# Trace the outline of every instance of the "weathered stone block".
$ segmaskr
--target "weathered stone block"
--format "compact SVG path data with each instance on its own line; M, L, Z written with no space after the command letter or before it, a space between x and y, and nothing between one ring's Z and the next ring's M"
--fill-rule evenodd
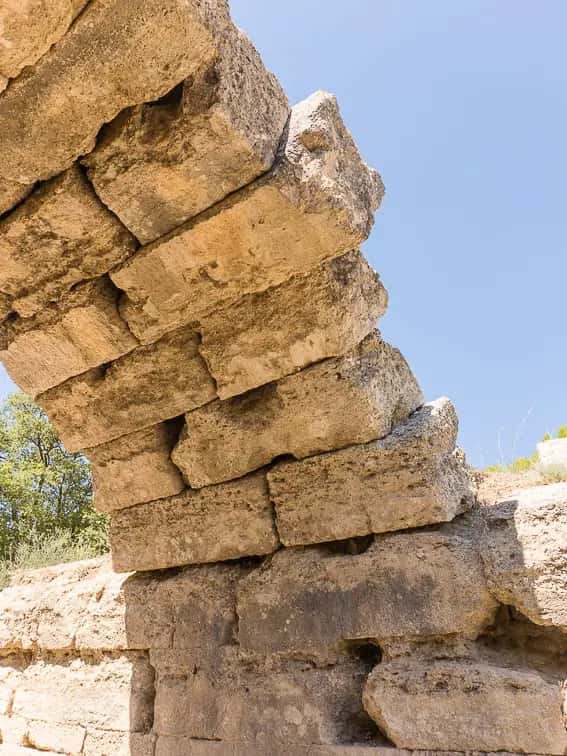
M67 725L60 722L56 723L37 721L28 721L26 732L26 744L32 746L39 751L47 751L74 755L82 754L86 731L81 725Z
M118 292L107 276L81 285L63 298L57 305L53 305L30 318L11 318L0 325L0 358L10 376L18 386L33 397L63 382L92 368L116 359L133 350L139 344L118 312Z
M184 656L181 651L191 652L199 661L216 656L219 647L233 643L236 624L236 590L238 582L251 569L239 564L206 564L168 573L152 574L137 574L125 581L123 588L124 601L127 608L126 618L128 642L131 648L151 648L151 660L162 649L170 649L176 665Z
M0 27L1 31L0 52L0 73L8 79L18 76L22 69L35 63L64 35L73 20L89 0L19 0L15 2L4 2L0 8Z
M241 297L279 284L296 273L306 272L322 261L355 248L368 236L383 190L379 177L364 164L351 136L341 120L335 98L325 93L317 93L293 109L286 141L272 170L265 176L138 253L134 259L113 273L114 281L127 295L123 311L134 333L143 341L151 340L181 324L193 321Z
M276 550L279 544L273 521L273 514L267 491L265 476L261 473L229 483L197 491L188 490L176 497L140 505L116 512L111 521L111 541L114 569L119 572L134 570L152 570L190 564L222 561L244 557L269 554Z
M555 626L567 631L567 483L552 485L518 491L508 499L494 506L483 508L487 529L482 552L490 587L497 599L503 603L512 605L536 624Z
M80 281L99 277L131 255L135 249L135 240L109 211L100 202L78 168L74 167L41 186L20 206L0 223L0 290L13 310L24 317L29 317L53 302L57 302Z
M33 183L27 184L23 184L5 179L0 176L0 215L8 211L30 194L34 186ZM0 76L0 93L2 90L2 80Z
M12 579L10 586L0 592L0 652L16 651L31 652L38 648L44 651L76 650L81 651L116 651L128 648L125 627L125 610L122 589L125 578L112 572L108 559L100 559L52 567L25 573ZM0 681L2 681L2 668L0 668ZM13 674L8 673L8 678L12 680ZM2 697L0 692L0 714Z
M295 276L280 286L245 297L234 305L211 313L201 323L201 351L216 382L219 397L223 399L240 394L327 358L341 355L353 348L369 334L386 309L388 296L379 279L358 250L328 261L306 274Z
M220 37L216 55L166 98L156 104L139 106L123 113L107 128L95 150L84 160L97 193L144 245L155 240L252 181L271 167L289 115L287 99L275 77L265 69L259 55L244 33L232 27Z
M448 399L439 399L420 408L383 439L302 460L277 463L268 473L270 494L276 508L277 525L281 540L286 545L301 545L345 539L368 534L400 530L451 520L470 505L472 498L466 469L460 454L454 452L458 423L454 407Z
M431 661L399 659L379 665L369 679L364 695L365 708L382 730L396 745L410 749L427 748L443 750L484 751L506 750L554 755L564 754L567 747L567 736L562 715L561 686L558 681L551 681L536 671L504 668L477 661Z
M227 0L187 0L98 0L89 4L71 29L37 64L30 74L13 81L0 100L0 143L2 147L1 175L5 178L25 183L48 178L67 168L80 155L92 151L99 129L126 107L157 99L193 73L216 53L215 34L228 24Z
M198 350L199 340L197 335L190 330L182 329L167 335L154 345L140 347L104 368L96 368L40 395L37 399L57 428L66 448L71 451L93 447L181 415L186 411L207 403L216 397L215 385Z
M398 638L419 640L430 637L460 635L474 638L492 619L497 604L488 591L474 537L463 524L444 525L438 531L419 531L377 537L366 552L356 555L334 554L331 548L287 549L278 552L263 570L252 574L242 582L238 597L239 639L243 648L261 652L299 652L317 655L345 640L372 639L382 642Z
M59 724L106 730L145 732L151 727L153 711L153 671L146 658L142 654L100 659L97 664L88 660L74 659L65 663L54 663L47 660L37 660L26 669L14 696L13 713L24 718L48 722L55 726Z
M94 506L98 511L109 512L142 503L172 496L181 492L185 486L179 470L171 461L170 455L179 435L180 425L174 421L157 425L117 439L87 451L92 469L94 489Z
M352 659L325 669L312 669L301 664L270 667L261 663L244 663L234 646L218 650L215 662L210 665L186 663L180 658L176 674L169 669L157 668L154 730L158 735L185 736L209 740L224 740L232 743L247 742L255 745L276 743L288 745L338 743L354 739L364 740L373 730L361 706L361 694L368 671L365 663Z
M156 756L267 756L331 756L411 756L410 752L388 747L361 745L326 745L322 746L312 745L295 745L292 752L289 746L273 740L257 745L250 743L234 743L197 740L181 736L160 736L156 744ZM429 752L418 752L423 756L466 756L463 754L450 754L446 752L436 754ZM511 754L499 754L499 756L515 756ZM481 753L473 756L486 756ZM414 756L418 756L417 752L413 752Z
M91 729L87 732L82 756L154 756L155 739L152 733L133 733L115 732Z
M321 452L371 440L388 434L396 423L404 419L422 403L422 394L407 364L399 351L382 342L377 334L372 334L344 357L323 361L301 372L232 399L215 402L187 414L185 427L172 456L173 461L182 471L190 486L199 487L239 477L270 462L279 455L288 454L301 458Z

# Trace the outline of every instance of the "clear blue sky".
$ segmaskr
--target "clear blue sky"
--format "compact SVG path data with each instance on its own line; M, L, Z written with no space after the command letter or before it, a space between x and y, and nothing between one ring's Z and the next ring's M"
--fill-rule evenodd
M293 103L321 88L337 93L345 119L368 162L381 172L388 192L365 252L391 292L390 312L381 324L385 338L403 350L429 399L448 394L455 402L461 418L461 442L473 463L481 465L499 461L499 435L506 458L529 453L545 431L567 422L567 299L567 148L567 0L286 0L285 4L258 0L232 0L233 16L254 40L268 66L280 77ZM6 393L10 384L2 376L0 391Z

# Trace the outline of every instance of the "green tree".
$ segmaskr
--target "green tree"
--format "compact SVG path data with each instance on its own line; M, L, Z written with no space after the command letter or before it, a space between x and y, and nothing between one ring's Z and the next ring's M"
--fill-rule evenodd
M42 410L21 392L9 397L0 408L0 559L10 561L21 548L40 542L51 534L67 534L70 539L93 545L94 551L103 551L106 545L106 518L92 510L92 483L89 462L79 453L71 454L65 450L55 430Z

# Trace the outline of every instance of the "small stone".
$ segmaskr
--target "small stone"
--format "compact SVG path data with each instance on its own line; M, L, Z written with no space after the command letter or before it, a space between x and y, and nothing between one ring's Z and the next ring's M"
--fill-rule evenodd
M512 605L536 624L557 627L567 632L567 482L529 489L519 490L507 499L493 506L483 508L486 524L486 534L483 545L483 557L490 586L496 598L504 604Z
M269 554L276 550L279 544L273 521L273 515L264 474L259 473L233 482L197 491L187 490L178 496L117 511L112 518L110 535L114 569L119 572L138 570L153 570L191 564L214 562Z
M92 282L84 283L62 298L57 305L52 305L31 318L11 318L0 325L0 358L12 380L23 390L33 397L63 382L92 368L116 359L133 350L139 344L119 314L117 303L119 294L107 276Z
M403 420L423 402L422 394L407 364L399 351L386 344L374 332L344 357L326 360L297 373L233 399L215 402L187 414L185 428L172 455L173 462L181 469L188 484L196 488L236 478L267 464L279 455L290 454L299 459L321 452L367 441L387 435L396 424Z
M253 573L241 583L238 600L239 641L242 648L262 653L302 653L317 656L327 649L337 648L345 640L372 639L381 644L393 639L416 640L449 636L476 637L493 618L497 605L488 590L476 541L476 531L465 525L452 523L437 530L402 533L376 537L368 549L360 554L342 554L320 547L285 549L277 552L263 570Z
M454 451L458 424L455 409L448 399L441 399L423 406L382 439L301 460L277 463L268 473L270 493L276 508L277 525L281 540L286 545L303 545L344 539L376 533L407 529L451 520L470 506L472 499L466 468L461 454Z
M121 114L105 131L95 150L83 159L97 194L143 244L154 241L255 179L271 167L289 115L287 99L275 77L265 69L259 55L243 32L231 27L220 38L216 55L163 99L154 104L138 106Z
M179 423L162 423L155 426L115 440L87 451L92 470L94 489L94 507L101 512L109 512L142 503L172 496L181 492L185 486L180 472L171 461L170 455L179 435Z
M561 682L550 680L535 670L506 668L480 661L458 660L426 662L421 658L414 661L402 658L379 665L369 678L364 695L365 708L381 729L397 746L410 749L431 749L463 751L503 751L532 752L551 756L564 754L567 747L567 733L562 718Z
M0 99L0 176L23 184L48 179L68 168L78 156L92 151L99 130L125 108L160 98L215 55L218 33L229 24L227 0L184 0L98 0L89 4L72 27L37 63L29 73L11 82Z
M23 317L29 317L52 303L56 303L78 283L101 276L114 266L122 262L134 252L136 244L134 239L119 222L100 202L78 168L74 167L41 186L20 206L0 222L0 294L7 298L10 308Z
M327 358L341 355L352 349L370 333L386 309L388 296L379 279L358 250L325 262L309 273L295 276L279 286L260 293L246 296L234 305L211 313L201 323L200 330L202 338L200 350L216 382L219 398L225 399L253 389Z
M138 348L104 368L96 368L82 375L75 377L37 397L37 401L47 413L59 432L60 436L68 451L88 449L181 415L186 411L211 401L216 397L215 386L198 351L199 339L191 330L182 329L166 336L155 344Z
M225 305L235 302L243 296L279 285L296 273L305 273L323 261L356 248L370 234L374 212L381 202L383 187L377 173L366 166L340 116L336 98L320 91L293 109L286 138L272 171L160 240L144 248L129 262L113 272L113 280L126 294L124 313L133 332L143 341L154 340L168 330L199 319Z

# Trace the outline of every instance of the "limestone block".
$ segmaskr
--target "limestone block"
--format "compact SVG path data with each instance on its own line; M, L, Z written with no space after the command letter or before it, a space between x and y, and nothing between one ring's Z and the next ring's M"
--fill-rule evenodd
M0 73L9 79L18 76L22 69L35 63L64 35L74 18L86 4L87 0L5 0L0 6Z
M180 473L170 459L171 451L179 436L179 423L171 422L157 425L120 438L92 449L88 453L92 470L94 490L94 506L98 511L109 512L142 503L172 496L181 492L185 486Z
M322 746L312 745L295 745L292 752L287 745L275 741L271 741L258 745L251 743L235 743L207 741L192 739L181 736L162 736L157 739L156 756L267 756L331 756L412 756L409 752L385 746L351 745L326 745ZM435 754L429 750L428 752L418 752L423 756L466 756L461 754L443 752ZM497 756L515 756L512 754L501 754ZM417 752L412 752L414 756L419 756ZM486 756L481 753L474 756Z
M52 177L70 166L77 157L92 150L99 129L114 118L124 108L159 98L196 70L217 51L214 34L228 23L227 0L98 0L89 4L70 30L37 64L29 74L12 82L3 94L0 104L0 142L2 146L1 175L5 178L24 183Z
M0 743L6 744L6 748L14 748L14 752L18 752L16 747L21 745L26 742L28 726L28 722L21 717L11 715L7 716L0 716ZM7 752L12 756L12 750Z
M66 662L56 663L41 659L36 661L26 669L14 696L13 711L16 715L49 723L54 727L60 724L70 727L77 726L105 730L144 732L151 727L153 708L153 671L146 657L138 655L103 658L98 660L73 659Z
M98 730L89 730L86 736L82 756L154 756L155 737L150 733L129 733Z
M166 331L199 318L246 295L278 285L296 273L306 272L324 260L356 248L369 234L383 191L379 176L364 164L351 136L342 122L335 97L320 91L293 109L286 140L272 170L260 179L141 251L136 257L113 273L114 281L127 295L123 311L135 334L143 341L154 339Z
M40 751L53 751L59 753L72 754L81 754L85 738L85 730L82 726L76 725L66 725L59 722L58 723L35 721L30 721L27 726L26 739L27 744L32 746Z
M298 371L312 363L343 354L353 348L369 334L386 309L388 296L379 279L358 250L325 262L309 273L295 276L280 286L245 297L234 305L212 313L201 322L201 351L217 384L219 398L226 399Z
M371 727L362 710L361 694L368 672L366 666L358 660L347 660L330 668L312 669L302 664L266 667L261 663L243 663L234 646L219 650L214 664L192 666L179 659L176 675L157 666L154 730L158 735L183 736L208 740L222 740L230 742L247 742L255 745L277 743L290 747L301 744L330 744L368 737Z
M170 649L176 661L183 657L181 651L190 652L201 661L210 655L215 656L220 646L232 644L236 625L236 589L239 580L251 569L239 564L199 565L158 575L146 573L134 575L124 583L123 594L128 611L126 615L128 640L131 648L151 648L150 659L162 649Z
M277 463L268 473L270 494L276 508L277 525L281 540L286 545L301 545L345 539L368 534L407 529L451 520L470 505L472 498L465 466L459 453L454 452L458 423L454 407L448 399L439 399L420 408L383 439L312 457L303 460Z
M116 359L133 350L139 344L118 313L118 292L107 276L82 284L58 302L30 318L11 318L0 325L0 358L9 375L20 388L33 397L63 382L69 378Z
M279 544L273 521L273 515L264 474L259 473L236 481L198 491L187 490L175 497L133 507L116 512L112 518L110 534L114 569L119 572L134 570L153 570L189 564L212 562L269 554L276 550Z
M485 508L486 534L483 545L483 557L490 586L497 599L503 603L512 605L536 624L555 626L567 631L567 482L518 491L507 499L494 506Z
M562 466L567 468L567 437L560 439L554 439L544 442L538 444L537 447L540 463L543 467L554 466Z
M244 33L231 26L219 41L217 54L167 97L155 104L139 106L123 113L105 131L95 150L84 159L97 193L144 245L160 237L252 181L271 167L289 115L287 99L276 78L265 69L259 55Z
M532 670L504 668L477 661L432 661L426 664L421 660L402 659L380 664L370 676L364 695L364 703L367 710L385 734L398 746L410 749L427 748L443 750L490 751L504 750L552 755L564 754L567 747L567 736L561 712L561 685Z
M356 348L343 357L323 361L296 374L254 390L243 396L215 402L187 414L185 427L172 456L173 461L182 471L189 486L200 487L239 477L270 462L279 455L290 454L299 459L321 452L371 440L388 434L396 423L403 420L423 402L422 394L407 364L399 351L384 343L374 332Z
M215 385L198 350L198 336L190 330L181 329L167 335L155 344L138 348L104 368L96 368L42 394L37 399L56 427L68 451L88 449L181 415L186 411L207 403L216 397Z
M0 592L0 650L3 654L11 650L29 652L39 648L44 651L54 651L75 649L83 651L120 650L128 647L125 629L125 609L121 586L126 578L113 574L108 559L98 559L26 572L13 579L9 587ZM0 666L0 684L2 681L2 670ZM2 697L0 692L0 714Z
M264 569L253 573L241 583L238 600L239 640L242 647L260 652L300 652L317 655L327 647L336 647L342 640L375 639L380 642L402 637L406 640L458 635L474 638L491 620L497 605L488 590L474 536L464 525L450 524L437 530L408 532L377 537L367 551L358 555L338 554L322 548L300 548L280 550Z
M52 302L56 302L76 284L81 281L98 277L131 255L135 249L135 240L118 221L100 202L78 168L73 167L63 174L41 186L22 204L0 223L0 291L9 301L12 309L24 317L29 317Z

